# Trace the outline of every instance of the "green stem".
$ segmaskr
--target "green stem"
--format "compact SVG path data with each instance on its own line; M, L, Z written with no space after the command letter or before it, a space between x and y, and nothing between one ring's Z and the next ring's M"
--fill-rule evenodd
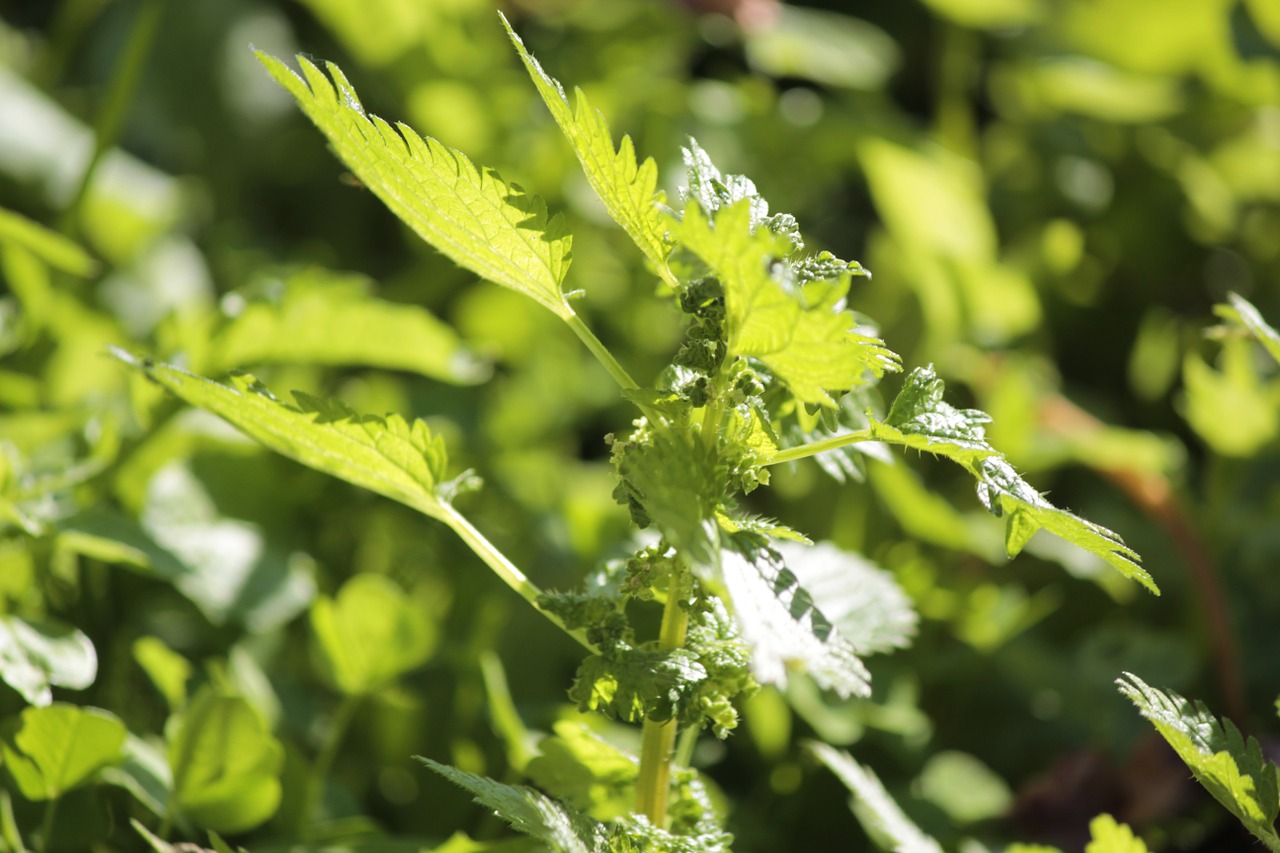
M616 360L609 351L584 322L581 317L569 309L569 314L563 318L577 336L615 380L625 390L633 390L639 387L626 371Z
M643 727L639 774L637 784L636 811L646 816L653 825L665 829L669 823L667 814L670 786L670 770L679 724L675 719L662 723L646 720ZM679 585L674 578L669 586L659 638L659 648L664 650L682 647L687 633L688 614L680 604Z
M471 549L474 553L494 571L502 581L536 609L588 650L594 653L596 649L581 629L571 630L566 627L559 617L543 609L537 602L542 593L541 589L535 584L488 540L460 513L451 505L445 504L442 511L433 512L434 517L438 518L450 527Z
M7 788L0 788L0 839L4 840L14 853L27 853L13 813L11 796Z
M347 731L363 697L358 695L344 695L331 720L320 750L311 768L304 807L301 813L301 821L316 820L322 803L325 786L330 770Z
M779 451L764 464L773 465L795 461L816 455L820 453L873 439L872 435L870 430L860 430L854 432L841 434L817 441Z
M60 798L55 796L51 798L45 808L42 822L40 842L37 848L38 853L44 853L48 850L58 803Z
M124 49L123 56L111 82L95 123L95 147L75 193L62 218L62 228L64 232L72 230L77 222L94 175L107 151L114 145L156 35L165 5L165 0L144 0Z

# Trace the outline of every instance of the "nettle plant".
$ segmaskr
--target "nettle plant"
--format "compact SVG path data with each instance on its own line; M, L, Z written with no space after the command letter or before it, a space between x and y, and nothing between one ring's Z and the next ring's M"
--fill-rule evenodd
M630 433L609 437L617 479L615 495L648 538L631 559L601 567L579 592L542 591L474 526L457 506L459 496L481 485L473 472L451 472L445 444L422 423L363 414L295 391L293 404L277 399L251 375L233 375L229 386L120 351L117 355L187 402L219 415L262 444L297 461L405 504L451 528L505 583L588 652L568 693L580 708L644 726L638 759L586 733L564 738L554 760L567 766L535 778L552 796L421 759L523 831L559 850L726 850L731 842L697 773L686 766L699 731L727 737L739 720L734 704L763 685L782 685L799 672L842 697L869 695L869 675L860 658L907 645L917 621L906 597L885 571L747 510L740 498L769 482L771 467L811 457L842 479L859 471L862 454L893 446L944 457L971 472L982 504L1005 522L1007 553L1014 557L1041 527L1092 553L1156 593L1155 583L1115 533L1052 505L1022 479L985 437L986 414L945 403L943 383L927 365L910 371L888 410L876 402L878 381L900 368L900 359L849 306L850 287L870 276L858 263L806 250L794 217L772 212L749 178L721 173L695 141L684 151L685 186L673 200L663 196L654 160L638 161L629 137L615 147L605 119L578 90L571 101L507 26L515 48L609 215L632 239L659 283L659 294L686 318L686 337L667 368L642 385L585 324L563 286L571 258L571 235L540 199L434 140L366 113L341 69L299 59L301 77L273 56L257 54L271 75L292 94L349 170L415 232L462 268L533 299L565 322L613 378L638 413ZM819 743L812 751L864 800L903 849L938 849L893 808L876 779L846 755ZM631 812L606 822L593 818L590 789L634 796ZM632 601L654 602L663 608L658 636L642 637L629 619Z

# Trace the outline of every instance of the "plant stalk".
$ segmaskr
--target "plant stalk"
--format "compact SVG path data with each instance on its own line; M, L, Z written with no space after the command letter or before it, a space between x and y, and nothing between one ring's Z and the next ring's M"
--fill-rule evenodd
M502 581L536 609L589 651L594 653L598 651L581 629L571 630L555 615L543 609L537 602L542 593L541 589L535 584L485 537L460 513L450 504L445 504L442 510L432 514L446 524L471 548L474 553L494 571Z
M678 730L678 721L674 719L661 723L646 719L643 727L639 774L637 785L636 811L646 816L653 825L665 830L669 824L668 811L671 766ZM659 648L663 650L679 648L684 645L688 624L688 613L680 606L679 585L673 579L668 591L659 638Z
M628 390L638 389L638 385L578 315L569 308L569 314L563 317L575 334L605 368L621 388Z
M344 695L331 720L320 750L312 766L308 781L306 797L301 815L301 821L315 820L322 802L325 786L331 767L357 709L363 697L358 695Z
M780 451L764 464L773 465L800 460L827 451L873 439L870 429L841 434Z
M38 853L44 853L49 849L50 843L50 838L53 831L56 812L58 803L60 798L56 796L50 798L45 808L41 828L41 835L39 844L37 848Z

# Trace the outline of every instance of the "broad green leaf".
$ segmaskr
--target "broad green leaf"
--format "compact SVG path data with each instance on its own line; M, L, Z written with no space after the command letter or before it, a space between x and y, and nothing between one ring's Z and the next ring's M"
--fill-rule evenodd
M931 802L943 811L953 823L962 825L997 818L1005 814L1013 804L1014 796L1005 780L976 757L968 753L946 749L931 756L913 786L921 798Z
M392 303L372 296L365 278L305 269L284 281L284 293L278 300L248 302L211 343L210 370L218 371L267 363L293 363L335 365L357 365L409 371L454 384L473 384L489 377L490 367L463 346L455 330L423 308L413 305Z
M271 734L261 716L245 699L204 690L196 697L181 716L176 718L168 732L168 760L173 776L173 806L203 828L226 832L241 832L259 825L274 814L281 800L280 774L284 756L283 746Z
M862 556L845 551L829 542L821 542L811 546L792 542L782 542L774 546L816 605L861 656L908 647L916 632L918 618L909 598L890 574Z
M172 775L165 756L163 743L153 738L143 739L129 732L124 745L123 757L118 765L107 767L101 773L102 782L125 788L143 805L155 815L162 818L166 815L172 788Z
M151 636L138 638L133 644L132 650L133 657L165 699L171 712L178 711L185 705L187 698L187 683L193 671L190 661L171 649L159 638Z
M852 313L838 308L848 289L852 271L843 272L837 280L812 284L801 289L775 277L775 272L788 269L778 262L793 250L790 241L763 228L751 229L751 199L743 199L721 209L710 221L697 204L690 204L675 229L678 241L699 257L720 280L725 290L727 355L758 358L781 379L800 402L835 406L829 391L842 391L865 384L869 378L897 369L897 357L877 339L857 332L857 322Z
M342 693L365 696L425 662L434 650L437 638L434 623L396 584L385 576L363 573L348 579L334 599L322 595L311 607L311 624L330 680Z
M456 263L483 278L529 296L564 319L574 314L562 295L561 286L569 265L571 239L560 216L548 218L544 201L505 181L492 169L476 166L463 154L419 134L400 122L393 127L379 117L366 114L353 88L336 64L326 63L327 75L304 57L298 56L301 78L278 59L258 51L257 56L275 80L288 90L332 145L339 158L390 210L425 240Z
M510 786L418 756L418 760L437 773L473 794L477 802L491 809L515 829L544 843L556 853L603 853L607 848L607 831L603 826L575 809L560 803L530 788Z
M638 760L602 739L582 722L560 721L554 724L554 735L545 737L538 743L538 755L529 762L526 772L530 780L543 789L601 820L609 820L628 813L634 804L634 787L638 774Z
M820 742L810 742L807 747L817 759L830 769L852 793L851 807L862 826L881 849L902 853L942 853L942 848L934 839L924 834L905 814L888 793L876 775L859 764L847 754Z
M1258 374L1254 360L1255 348L1251 343L1238 339L1227 339L1223 344L1219 371L1207 364L1198 353L1188 353L1183 362L1184 389L1183 414L1196 433L1216 452L1225 456L1244 458L1253 456L1280 436L1280 380L1266 381Z
M1085 849L1085 853L1148 853L1148 848L1142 840L1136 837L1128 826L1118 823L1111 815L1103 814L1090 821L1091 840Z
M0 616L0 679L19 692L29 704L47 707L52 701L52 685L81 691L91 685L97 675L97 658L95 649L89 638L78 629L48 621L33 622L11 615Z
M0 245L17 245L23 247L51 267L81 277L92 276L100 265L81 246L62 235L12 211L0 208Z
M987 442L984 426L991 419L981 411L956 409L943 401L944 385L931 366L916 369L910 374L884 421L872 418L868 432L870 437L891 444L921 450L952 460L970 472L977 481L978 497L991 513L1006 520L1005 546L1009 557L1016 556L1035 532L1042 528L1102 558L1126 577L1140 582L1153 593L1160 594L1151 576L1139 565L1140 558L1116 533L1052 505L1018 475L1011 465Z
M3 753L5 766L26 798L32 800L55 799L85 782L96 772L121 760L127 731L120 720L106 711L95 708L84 708L62 703L55 703L44 707L28 708L0 732L0 749Z
M572 147L591 186L603 203L610 216L622 227L669 285L675 288L676 282L666 264L669 248L663 236L668 228L658 205L662 198L657 189L658 173L656 165L651 157L638 164L632 140L624 135L616 151L605 116L590 104L581 89L575 88L572 107L560 82L549 75L528 51L505 17L499 14L519 55L543 100Z
M298 407L282 403L249 375L234 376L231 388L164 364L138 359L120 350L113 350L114 354L190 404L211 411L267 447L305 465L406 504L429 516L440 518L455 485L443 481L448 458L441 438L433 436L421 420L410 424L396 414L383 417L361 415L336 402L326 402L300 392L294 392Z
M1276 362L1280 363L1280 332L1267 323L1255 306L1237 294L1231 292L1228 296L1229 304L1215 306L1215 312L1227 322L1246 329L1267 351Z
M1175 693L1150 687L1135 675L1126 672L1116 683L1121 693L1131 700L1188 766L1197 780L1257 838L1271 851L1280 851L1280 839L1274 826L1280 804L1276 765L1266 760L1258 742L1252 738L1246 740L1229 719L1220 723L1202 703L1193 703Z
M751 672L760 683L784 687L790 672L806 672L820 686L845 697L870 694L869 674L857 655L857 650L816 606L809 593L785 565L779 553L765 545L763 538L740 534L732 538L721 556L720 580L725 590L743 641L751 648Z

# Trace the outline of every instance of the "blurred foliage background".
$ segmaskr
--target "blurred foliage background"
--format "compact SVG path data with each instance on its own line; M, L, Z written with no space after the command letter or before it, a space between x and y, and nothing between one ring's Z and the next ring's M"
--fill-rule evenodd
M283 748L281 807L242 841L254 851L327 843L369 850L430 848L461 828L476 840L503 836L499 824L408 758L416 753L504 779L537 734L572 716L565 695L580 651L528 610L444 530L409 510L288 463L138 381L103 353L112 344L214 375L250 367L272 388L338 397L356 409L424 418L487 483L464 507L480 527L543 587L566 587L631 543L626 509L614 503L605 434L627 429L632 410L566 328L513 293L471 279L414 238L343 170L248 48L336 60L376 114L399 119L515 179L569 217L583 314L634 375L652 377L676 349L682 329L623 233L610 227L508 45L491 0L0 0L0 208L0 302L0 618L85 638L98 663L90 687L54 686L58 700L108 709L125 723L141 756L205 683L248 699ZM744 729L723 744L704 736L695 758L721 789L739 851L870 849L836 781L804 760L798 742L817 735L872 765L911 815L952 850L997 850L1013 838L1081 847L1089 818L1109 810L1162 850L1228 850L1244 843L1111 685L1121 670L1198 697L1260 736L1275 732L1280 604L1280 381L1246 341L1206 339L1212 306L1234 290L1280 320L1280 6L1272 0L936 0L786 4L767 0L515 0L500 5L551 74L582 87L676 192L681 146L693 135L723 169L752 176L774 209L796 214L809 245L862 261L875 275L853 298L907 365L935 363L955 402L992 413L991 440L1053 500L1124 534L1165 592L1158 600L1044 537L1013 563L963 474L940 464L871 465L864 483L838 483L803 462L751 496L758 511L871 558L897 575L924 617L914 648L873 663L875 697L843 703L802 687L749 701ZM315 607L366 574L390 579L376 607L411 608L401 654L376 678L335 671ZM130 794L130 771L64 797L49 849L140 850L129 816L155 829L165 812ZM332 771L310 812L307 762L329 750ZM42 806L11 787L15 825L34 834ZM88 254L32 242L26 219L63 232ZM31 696L0 685L0 719L17 716ZM347 734L326 747L337 718Z

